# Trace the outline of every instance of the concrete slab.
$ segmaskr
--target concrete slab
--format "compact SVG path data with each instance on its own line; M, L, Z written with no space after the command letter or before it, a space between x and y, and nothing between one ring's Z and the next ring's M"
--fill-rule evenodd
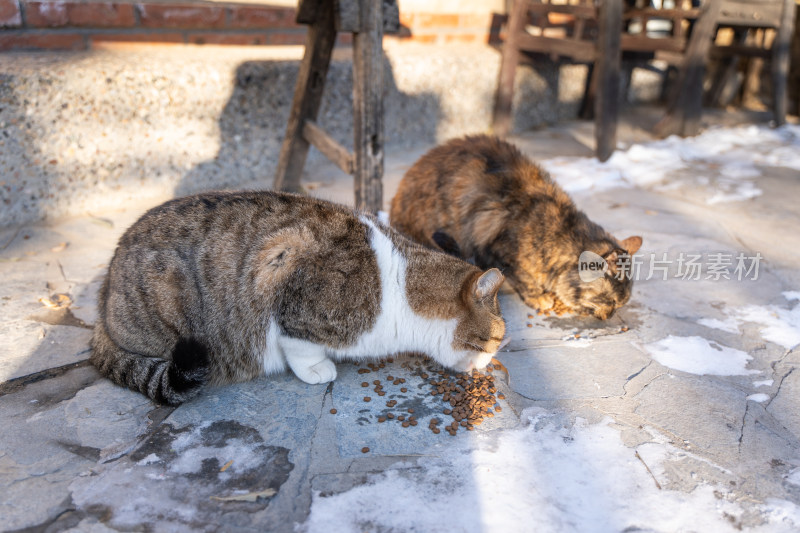
M309 387L288 373L206 391L177 409L159 407L138 394L111 385L85 362L99 283L118 236L155 200L131 200L124 208L0 231L0 425L0 513L6 530L113 531L144 529L156 531L321 531L321 524L336 524L326 531L392 530L391 522L374 519L369 501L395 502L391 490L428 494L426 486L447 485L440 495L419 508L465 509L458 521L466 530L509 530L509 517L545 517L551 530L567 524L586 525L587 490L604 493L603 523L655 531L676 530L656 517L696 509L694 528L791 531L800 506L800 444L798 351L775 331L792 332L798 302L787 292L800 289L798 248L787 249L786 230L800 222L790 198L798 172L765 165L758 183L765 193L746 202L710 206L687 193L706 194L709 187L682 181L681 189L630 188L575 194L578 204L617 236L644 235L645 274L652 254L701 251L760 252L767 260L757 282L667 279L637 280L631 302L606 323L586 318L535 316L507 287L500 298L511 342L498 358L505 367L493 370L501 410L471 431L434 434L427 424L447 407L422 376L427 367L399 358L376 371L358 374L365 367L341 362L335 383ZM709 351L747 354L743 371L709 375L659 362L647 347L670 337L701 339ZM525 151L537 157L587 154L592 124L578 123L516 137ZM332 166L312 160L305 183L311 194L345 202L352 200L351 180ZM386 203L390 200L403 173L431 143L387 152ZM350 501L365 502L358 519L338 521ZM379 419L389 413L410 415L413 408L417 427ZM623 129L625 142L640 140L645 128L635 125ZM70 299L61 309L43 304L60 294ZM375 379L381 380L383 397L375 389Z

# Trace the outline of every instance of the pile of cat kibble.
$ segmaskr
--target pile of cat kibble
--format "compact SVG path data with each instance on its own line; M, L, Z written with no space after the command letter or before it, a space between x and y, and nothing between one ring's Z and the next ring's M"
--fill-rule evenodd
M428 429L435 434L440 434L442 430L447 431L451 436L455 436L460 428L471 432L487 418L494 417L495 413L503 411L498 402L506 397L498 392L492 372L496 370L507 371L503 365L494 358L484 373L479 371L453 373L431 361L423 358L414 357L401 363L400 367L405 369L404 373L421 378L422 382L414 386L420 392L441 400L441 414L451 419L450 423L441 427L444 422L443 417L434 416L429 422ZM400 386L399 392L405 394L411 385L406 386L406 379L394 376L385 366L394 362L394 358L389 358L384 362L375 363L371 362L358 370L358 374L369 381L360 382L363 389L372 388L370 393L382 398L386 393L385 386ZM394 399L390 399L385 402L386 409L377 418L377 423L399 423L404 429L419 425L413 408L409 407L398 412L394 410L398 402ZM362 400L368 403L373 401L373 396L365 395ZM365 453L369 452L369 448L365 447L361 451Z

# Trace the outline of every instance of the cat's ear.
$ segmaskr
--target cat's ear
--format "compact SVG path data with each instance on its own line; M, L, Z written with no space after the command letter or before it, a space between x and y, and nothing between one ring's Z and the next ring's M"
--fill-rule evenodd
M483 273L475 282L474 290L474 294L478 299L482 299L488 296L496 294L504 282L504 275L496 268L492 268Z
M432 239L437 246L444 252L457 257L461 257L461 251L459 246L455 239L448 234L440 230L436 230L432 235Z
M643 242L641 236L632 236L620 241L620 244L624 250L628 252L628 254L632 255L636 253L640 248Z

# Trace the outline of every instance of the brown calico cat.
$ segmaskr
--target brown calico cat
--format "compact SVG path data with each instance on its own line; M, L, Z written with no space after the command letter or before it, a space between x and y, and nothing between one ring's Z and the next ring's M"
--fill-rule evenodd
M337 377L333 360L376 358L402 352L424 352L442 365L463 371L486 366L503 341L505 328L495 294L504 280L497 268L484 272L461 260L417 245L373 218L327 202L279 192L209 193L173 200L147 212L121 237L99 296L99 316L92 341L91 362L108 378L163 403L178 404L193 396L204 383L217 384L241 381L291 368L298 378L309 383L329 382Z
M428 152L407 171L392 202L390 217L393 227L429 247L437 247L465 259L470 258L481 268L499 267L526 304L543 312L553 311L559 314L564 311L606 319L630 298L632 281L623 268L618 271L617 260L636 253L643 240L637 236L618 241L582 213L563 190L551 180L548 174L521 154L514 146L495 137L480 135L453 140ZM583 251L591 251L603 257L610 267L605 275L591 282L582 282L579 276L578 261Z

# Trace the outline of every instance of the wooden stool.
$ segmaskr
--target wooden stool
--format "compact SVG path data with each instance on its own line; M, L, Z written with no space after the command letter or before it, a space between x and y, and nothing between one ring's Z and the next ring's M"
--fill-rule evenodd
M584 102L593 102L595 122L596 154L600 161L606 161L615 150L619 99L621 53L626 52L648 53L670 59L678 68L678 81L669 98L666 116L656 128L661 135L673 134L690 135L698 132L702 101L702 78L705 61L719 6L719 0L705 0L701 8L683 6L680 1L674 9L651 8L644 2L644 7L637 7L637 0L571 0L555 2L551 0L513 0L508 23L507 38L503 48L500 73L493 121L495 134L503 136L510 132L514 76L521 52L536 52L590 64L590 71ZM668 20L672 29L667 37L651 37L646 33L648 20ZM633 34L629 31L632 21L638 21L642 31ZM691 23L691 33L684 30Z
M300 0L296 22L309 25L303 58L299 70L292 107L273 185L274 189L295 192L301 192L300 180L310 143L345 172L354 176L355 208L375 213L382 208L383 196L382 178L383 174L383 57L382 40L384 31L390 32L399 30L399 15L396 0ZM315 123L317 117L337 32L353 33L353 84L354 150L352 154Z
M787 102L787 80L790 58L790 45L794 29L796 4L794 0L722 0L722 5L717 23L719 28L731 28L734 36L731 44L722 46L714 45L711 50L711 57L721 59L721 75L716 76L708 97L710 105L719 105L723 92L734 74L740 56L753 58L760 62L765 59L770 60L773 86L773 110L775 123L779 126L785 123ZM771 41L766 40L766 32L773 32L773 37ZM758 69L750 69L754 72Z

